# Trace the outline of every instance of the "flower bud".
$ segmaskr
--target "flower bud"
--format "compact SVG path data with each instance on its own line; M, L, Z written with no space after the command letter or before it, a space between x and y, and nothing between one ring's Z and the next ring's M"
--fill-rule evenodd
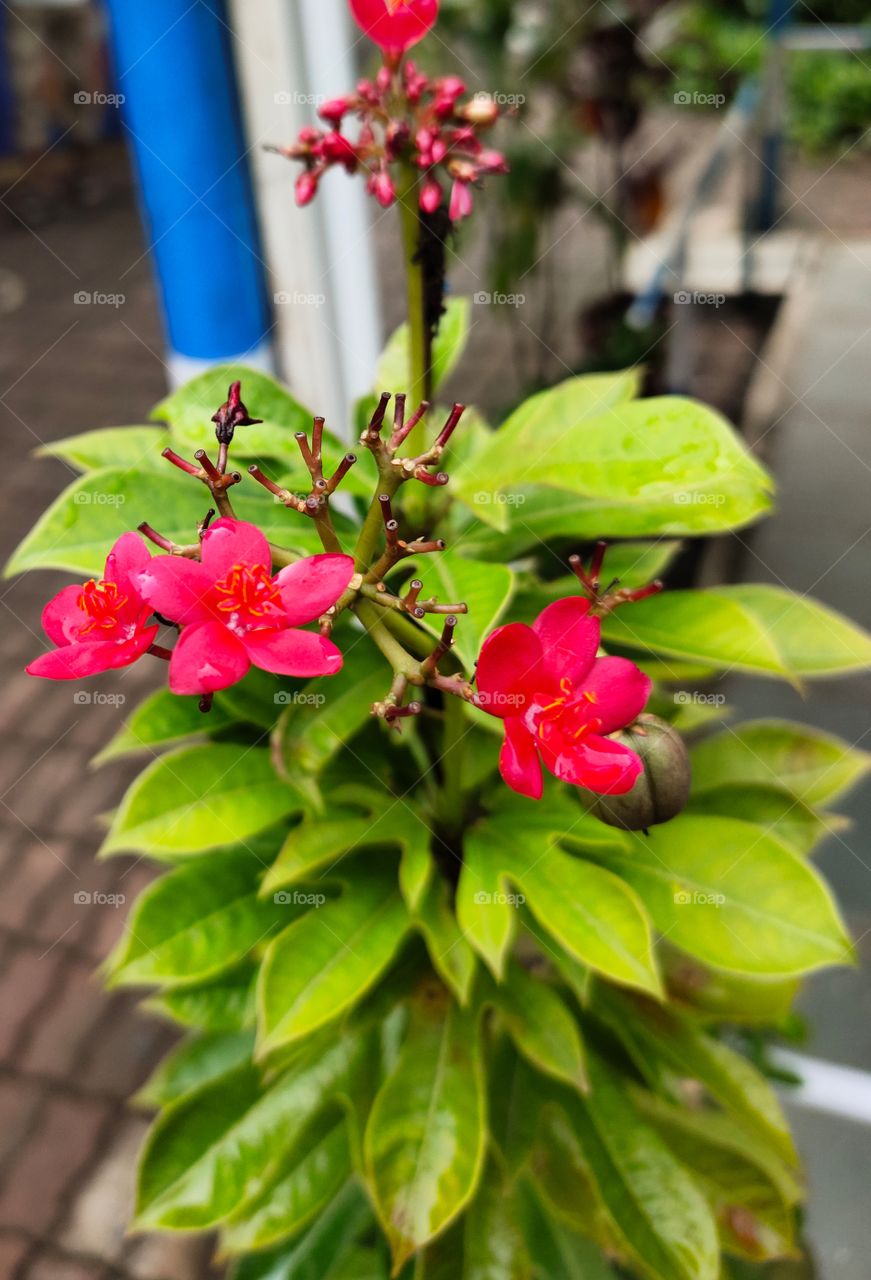
M322 119L327 121L337 128L341 123L345 115L350 109L350 104L347 98L340 97L324 102L318 109L318 113Z
M434 178L428 178L424 183L421 189L419 200L420 206L423 211L427 213L432 214L440 207L443 195L441 186Z
M585 801L587 809L607 825L629 830L643 830L653 825L669 821L683 810L689 797L691 774L689 758L681 736L670 724L651 714L644 714L624 730L610 735L611 739L628 747L641 758L643 771L630 791L621 795L592 795Z
M493 125L500 115L500 108L491 98L484 94L478 93L471 100L456 109L456 115L473 125L479 127L487 127Z
M300 174L296 180L295 189L296 204L300 207L307 205L314 197L317 191L318 183L318 176L314 171L306 170Z
M371 176L367 184L367 189L375 198L382 207L387 208L394 202L396 195L394 184L389 174L384 170Z

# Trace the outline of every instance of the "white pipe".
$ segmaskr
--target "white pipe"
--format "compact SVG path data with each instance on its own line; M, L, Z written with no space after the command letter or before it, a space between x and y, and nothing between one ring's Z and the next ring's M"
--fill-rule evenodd
M871 1125L871 1073L822 1060L784 1049L777 1049L770 1054L774 1064L800 1077L802 1084L783 1092L784 1100L805 1109L814 1110Z

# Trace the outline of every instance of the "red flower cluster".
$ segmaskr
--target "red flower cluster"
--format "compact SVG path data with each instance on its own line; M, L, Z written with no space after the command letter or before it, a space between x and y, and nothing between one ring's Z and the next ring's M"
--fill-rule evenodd
M176 694L209 694L241 680L252 664L273 673L305 677L333 674L342 666L342 654L328 638L297 628L316 619L338 600L354 573L353 558L339 554L321 554L302 559L271 576L271 556L265 536L252 524L220 518L202 536L200 561L177 555L152 556L137 534L127 533L117 541L107 560L104 579L64 588L43 610L43 626L58 648L38 658L26 668L30 674L57 679L72 679L131 664L151 647L159 626L149 621L153 612L180 626L180 637L170 656L169 685Z
M500 774L513 790L537 800L543 794L541 763L559 779L607 796L630 791L643 768L635 751L606 737L632 722L644 710L652 683L631 661L618 657L596 657L600 639L600 618L590 614L591 600L571 596L548 605L530 626L517 622L497 628L484 643L477 668L477 706L505 721L505 737L500 756Z
M435 23L438 12L438 0L350 0L351 11L356 21L365 34L390 57L395 59L405 50L423 38Z
M424 174L419 191L420 208L432 214L443 202L446 184L450 187L449 214L454 222L467 215L472 209L471 187L486 175L507 172L507 163L501 151L485 148L478 134L494 124L501 110L486 94L461 102L467 88L456 75L431 80L408 61L398 68L388 63L380 69L374 81L360 80L355 93L328 101L319 107L319 114L330 128L303 127L295 144L277 150L306 164L296 183L296 203L303 206L314 198L322 175L332 166L341 165L349 174L360 170L368 174L367 189L384 208L394 203L397 193L391 166L400 160L410 162ZM341 132L346 117L356 116L361 124L354 142Z

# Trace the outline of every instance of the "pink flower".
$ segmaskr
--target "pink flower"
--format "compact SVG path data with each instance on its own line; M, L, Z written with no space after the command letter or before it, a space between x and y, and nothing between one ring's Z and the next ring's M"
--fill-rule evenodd
M319 176L315 171L305 170L297 178L295 184L295 196L296 204L300 207L307 205L317 193Z
M366 35L376 44L390 54L399 54L422 39L435 23L438 13L438 0L349 0L354 19Z
M449 216L452 222L457 222L471 213L473 205L472 196L468 180L457 178L452 184L449 206Z
M26 669L29 674L52 679L73 679L129 665L138 659L152 643L159 629L156 624L146 625L152 611L138 589L138 576L150 560L150 552L137 533L127 532L117 540L107 558L102 579L63 588L45 607L42 616L43 627L50 640L59 647L36 658Z
M252 524L223 518L211 525L202 538L200 562L178 556L154 556L139 576L140 593L156 611L182 625L181 635L172 653L169 669L169 687L176 694L203 694L222 689L240 680L252 664L273 673L305 677L332 674L340 669L343 658L334 643L318 634L297 630L298 625L313 621L337 600L355 571L352 558L339 554L321 554L299 560L272 577L270 548L263 534Z
M367 191L375 196L378 203L385 208L389 207L396 199L395 187L390 175L383 170L371 175L367 183Z
M544 609L531 626L517 622L496 629L484 643L477 668L478 706L505 721L505 736L498 765L504 781L514 790L537 800L542 794L542 762L556 777L599 794L612 795L628 792L643 768L634 751L603 736L624 728L641 713L649 697L651 682L631 661L618 657L596 657L600 636L600 620L589 613L591 601L577 597L558 600Z
M440 206L442 199L442 190L440 185L434 178L428 178L424 183L420 191L419 202L421 209L430 214L434 213Z

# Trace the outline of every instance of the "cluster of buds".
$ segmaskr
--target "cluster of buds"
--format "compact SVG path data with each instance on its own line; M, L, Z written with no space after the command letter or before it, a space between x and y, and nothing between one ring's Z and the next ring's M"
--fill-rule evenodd
M456 75L431 80L409 60L400 65L387 61L373 80L361 80L354 93L323 103L318 111L327 128L303 127L295 144L273 149L306 165L296 182L296 204L307 205L316 194L321 176L336 164L350 173L367 173L367 191L386 209L398 198L393 166L400 164L411 165L422 174L418 189L419 208L431 215L442 206L449 187L448 213L453 222L467 216L472 208L472 187L486 175L507 172L507 163L502 152L485 147L479 135L496 123L501 110L491 97L479 93L465 101L466 86ZM355 141L341 132L347 117L360 121Z

